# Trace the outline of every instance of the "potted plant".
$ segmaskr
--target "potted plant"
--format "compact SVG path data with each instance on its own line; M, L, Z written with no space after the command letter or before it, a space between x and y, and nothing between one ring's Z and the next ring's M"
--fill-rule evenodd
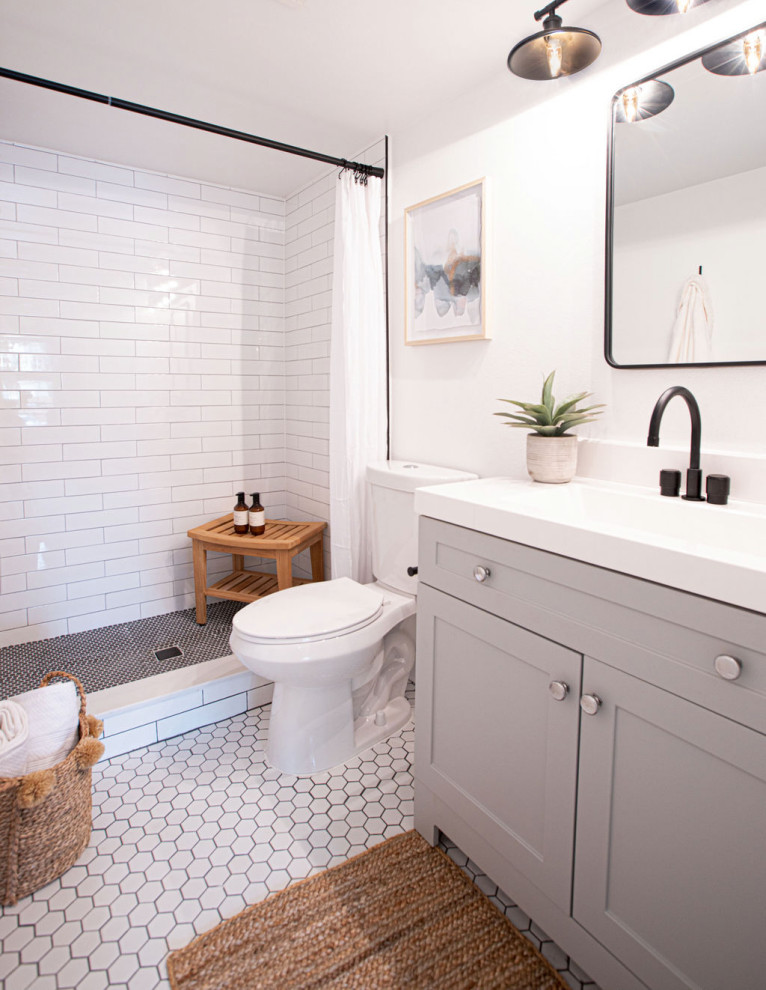
M576 471L577 459L577 437L568 431L572 428L594 420L599 416L604 403L578 408L579 403L589 397L593 393L583 392L570 396L558 405L552 393L555 370L548 375L543 385L540 403L536 404L507 399L498 400L517 406L520 412L498 412L494 414L508 420L505 425L531 430L527 438L527 470L533 481L558 484L571 481Z

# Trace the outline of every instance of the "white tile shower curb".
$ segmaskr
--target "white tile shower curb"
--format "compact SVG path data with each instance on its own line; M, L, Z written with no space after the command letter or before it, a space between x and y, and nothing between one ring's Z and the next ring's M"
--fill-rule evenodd
M223 657L88 694L88 712L103 720L105 752L102 759L108 759L270 703L274 684L246 669L232 654Z

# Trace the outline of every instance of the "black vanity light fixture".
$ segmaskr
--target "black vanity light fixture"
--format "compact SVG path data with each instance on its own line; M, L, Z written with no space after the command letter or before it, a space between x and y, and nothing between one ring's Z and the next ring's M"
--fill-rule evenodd
M720 75L743 75L754 74L766 69L766 28L762 27L753 30L737 39L705 53L702 57L702 64L708 71Z
M524 39L511 50L507 60L509 70L518 76L534 80L547 80L576 73L593 63L601 52L601 41L594 32L579 27L563 26L562 18L556 14L556 9L567 0L555 0L533 14L535 21L543 21L543 30Z
M668 108L673 101L675 94L672 86L662 80L648 80L640 84L626 87L615 95L614 102L614 118L616 123L636 123L658 115Z
M627 0L628 6L635 12L646 15L667 15L687 13L691 9L700 6L709 0Z

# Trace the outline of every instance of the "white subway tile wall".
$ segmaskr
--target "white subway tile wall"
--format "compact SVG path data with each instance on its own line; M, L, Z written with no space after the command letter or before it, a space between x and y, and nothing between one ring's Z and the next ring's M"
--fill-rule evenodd
M302 456L291 458L289 490L285 478L285 201L261 195L0 142L0 646L64 634L189 607L194 599L188 528L231 509L236 490L259 490L271 516L310 512L310 518L326 518L326 364L329 297L308 286L304 292L321 323L301 321L318 352L306 352L307 372L290 371L289 404L299 423L290 431ZM328 295L332 245L316 229L317 275ZM210 556L210 573L224 573L231 558ZM324 192L332 237L331 181L326 178Z
M285 297L285 442L287 505L290 519L329 520L329 377L335 195L338 171L334 169L292 196L286 201ZM385 166L385 142L381 140L353 158L363 164ZM326 575L331 575L329 526L324 541ZM310 577L310 566L302 555L296 559L296 570ZM381 219L381 249L385 267L385 209L383 205Z
M0 142L0 646L68 633L189 607L193 602L193 575L186 530L230 509L235 490L260 491L268 516L329 521L329 358L336 169L330 170L285 201L252 193ZM354 158L370 165L385 165L382 139ZM227 572L230 558L210 554L209 573ZM296 559L296 572L311 576L307 553ZM326 574L330 575L329 534L325 538Z

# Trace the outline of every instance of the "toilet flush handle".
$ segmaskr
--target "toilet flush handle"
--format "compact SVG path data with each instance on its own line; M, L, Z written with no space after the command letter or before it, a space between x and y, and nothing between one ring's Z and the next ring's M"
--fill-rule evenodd
M418 574L418 566L407 566L407 572L408 576L413 577Z

